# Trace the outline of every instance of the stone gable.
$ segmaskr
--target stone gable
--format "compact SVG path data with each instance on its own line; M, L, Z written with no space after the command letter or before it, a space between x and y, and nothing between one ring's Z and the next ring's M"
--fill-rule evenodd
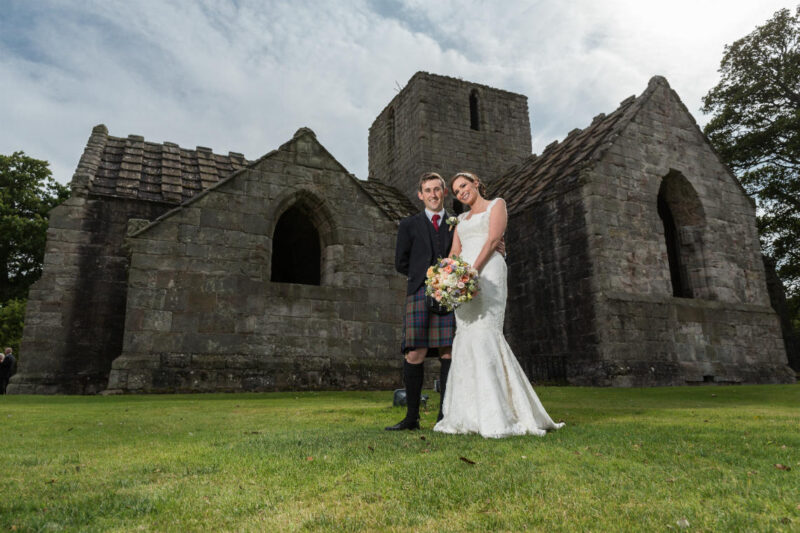
M688 111L663 78L655 76L641 97L626 99L614 113L598 116L588 128L571 132L566 139L511 170L494 185L494 193L508 198L511 215L508 231L510 284L508 337L530 376L560 377L572 383L603 385L663 385L712 382L784 382L794 380L788 367L776 315L770 306L756 229L754 206L728 169L722 165ZM672 238L666 232L664 208L675 226Z
M414 206L397 190L374 180L367 182L356 179L319 143L311 130L303 128L287 143L252 163L233 153L226 159L202 148L194 151L179 149L183 163L180 175L169 173L171 144L158 145L135 138L110 137L105 126L95 126L72 182L72 197L52 212L43 276L30 292L24 339L26 358L18 377L18 392L45 393L92 393L107 389L112 362L124 354L113 374L115 386L127 390L187 390L191 381L144 379L143 370L132 363L135 359L152 366L154 360L141 349L145 344L170 355L169 361L185 360L171 351L178 339L187 339L186 321L199 321L186 354L197 354L196 361L207 360L213 343L226 341L241 358L253 353L243 349L242 338L252 339L252 331L216 331L231 320L234 299L245 290L250 301L257 297L282 303L265 332L284 325L295 333L286 336L286 345L314 347L316 341L296 338L299 330L330 334L327 343L340 349L313 360L329 362L308 371L331 375L330 362L347 347L364 346L360 353L387 354L398 328L397 303L365 309L362 303L378 299L375 291L390 295L393 282L393 239L397 222L414 211ZM293 206L307 215L326 244L321 251L322 288L270 283L271 240L279 215ZM254 382L251 378L234 386L215 377L202 382L201 390L300 386L301 377ZM367 342L341 340L341 335L368 331L383 334L379 350ZM173 299L162 305L174 305L177 292L183 299L178 310L156 308L152 295L167 296L159 283L168 283ZM192 164L210 153L221 166L215 174L207 165ZM388 367L378 360L375 372L396 379L393 360ZM302 386L335 387L328 377L304 381ZM344 377L339 365L337 382L354 386L363 378ZM136 169L128 164L136 149L145 163ZM345 322L320 322L320 313L329 318L340 313ZM236 283L218 279L224 272L237 272ZM187 307L203 310L203 319L187 316ZM209 311L207 305L218 298L228 306ZM300 364L290 375L301 376L311 367ZM362 355L341 359L354 366ZM308 296L301 305L291 303L301 294ZM167 323L176 328L173 335L163 330ZM202 275L209 285L193 285ZM358 375L373 380L368 368ZM267 284L273 292L254 290ZM292 319L290 309L304 310ZM369 320L352 318L369 312ZM148 188L148 183L159 183L158 190ZM156 286L143 282L157 277ZM251 325L255 319L249 315L244 322ZM232 355L228 347L218 353ZM286 310L288 319L278 318Z
M391 387L399 367L396 342L402 322L403 282L393 272L393 242L396 224L341 165L317 142L311 130L303 129L292 140L130 236L131 259L124 343L121 357L114 361L108 388L136 392L208 390L256 390ZM317 235L295 235L299 239L312 238L321 241L320 285L276 283L270 278L278 220L291 209L299 209L314 225Z

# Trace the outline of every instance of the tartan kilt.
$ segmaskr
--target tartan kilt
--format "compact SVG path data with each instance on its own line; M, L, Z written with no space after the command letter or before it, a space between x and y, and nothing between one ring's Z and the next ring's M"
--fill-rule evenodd
M414 293L406 296L406 310L404 320L403 340L401 346L401 352L405 354L409 351L420 348L452 347L455 330L455 318L453 312L445 315L440 315L430 312L425 301L425 287L424 285Z

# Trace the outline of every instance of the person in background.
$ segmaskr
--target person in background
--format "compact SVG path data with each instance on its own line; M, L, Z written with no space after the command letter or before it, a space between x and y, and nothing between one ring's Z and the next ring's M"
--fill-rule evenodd
M13 354L12 348L6 347L3 353L0 353L0 394L6 394L7 386L11 376L14 374L16 360Z

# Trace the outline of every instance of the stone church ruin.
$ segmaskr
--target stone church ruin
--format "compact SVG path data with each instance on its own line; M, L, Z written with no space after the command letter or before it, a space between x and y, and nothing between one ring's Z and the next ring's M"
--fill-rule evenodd
M361 180L349 173L320 143L312 131L303 127L281 147L252 162L240 154L219 155L204 147L189 150L170 143L152 143L138 136L113 137L104 125L95 126L71 183L72 196L51 213L43 275L30 291L18 374L11 380L11 393L254 391L302 389L388 389L400 384L400 341L405 281L393 270L394 241L398 220L418 210L414 186L421 171L434 170L446 175L469 168L488 182L490 194L505 197L509 209L508 246L509 284L506 335L531 380L605 386L682 385L696 383L791 383L796 375L788 365L779 320L771 306L755 222L755 207L733 175L719 160L681 100L662 77L654 77L641 95L624 100L617 109L532 156L527 97L462 80L420 72L381 111L369 131L369 179Z

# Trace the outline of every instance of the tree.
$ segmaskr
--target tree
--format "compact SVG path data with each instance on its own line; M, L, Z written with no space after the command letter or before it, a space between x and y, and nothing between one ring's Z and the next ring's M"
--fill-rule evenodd
M24 316L26 301L22 300L13 299L0 304L0 351L6 347L12 347L15 354L19 357L19 350L22 337Z
M720 66L721 80L703 99L703 112L713 114L704 131L721 157L739 178L747 191L757 202L758 223L764 251L777 261L778 273L786 288L790 301L800 303L800 182L800 5L794 14L788 8L776 12L771 19L748 35L726 47Z
M26 299L29 286L41 276L49 211L69 196L69 189L53 180L47 162L28 157L22 152L15 152L10 156L0 155L0 304L16 299Z
M47 162L28 157L22 152L15 152L10 156L0 155L0 347L11 346L18 355L22 334L24 314L28 289L41 275L48 223L48 212L69 196L69 189L53 180Z

